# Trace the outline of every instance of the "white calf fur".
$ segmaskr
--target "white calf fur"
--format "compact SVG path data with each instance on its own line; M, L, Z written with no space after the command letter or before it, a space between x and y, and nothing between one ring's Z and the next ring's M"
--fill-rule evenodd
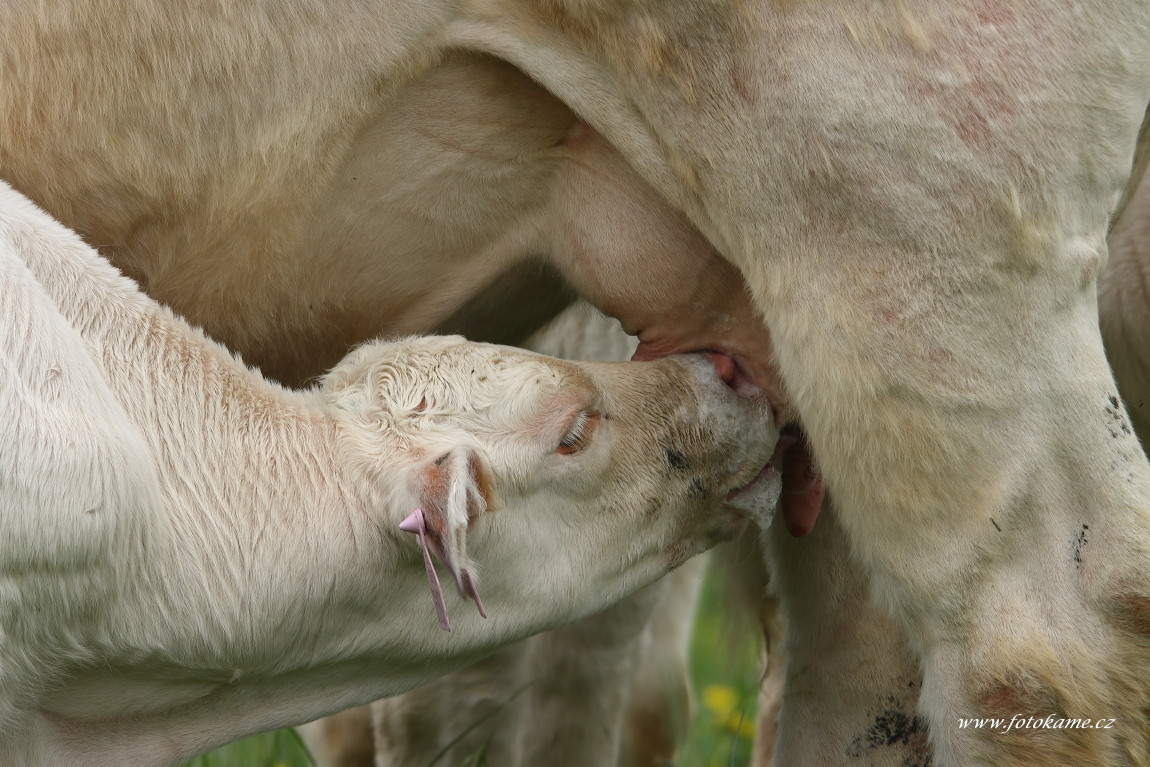
M462 764L482 750L490 764L511 767L541 764L562 753L564 766L650 765L673 758L677 735L689 720L690 709L686 659L704 557L697 558L654 585L590 618L528 639L489 658L408 693L372 704L377 734L377 762L388 767L424 767L439 755L445 764ZM626 360L635 349L635 340L622 332L618 325L579 301L524 343L531 350L568 359L601 361ZM308 728L305 738L321 766L341 764L318 723Z
M6 457L0 468L5 585L0 597L0 765L164 765L252 732L298 722L415 686L509 642L599 609L647 583L738 526L726 494L753 478L772 451L770 412L729 392L705 360L687 357L659 364L581 365L448 337L369 344L353 352L312 390L296 393L269 383L146 296L81 241L8 187L0 191L0 260ZM480 576L488 621L451 599L453 632L441 632L433 619L420 553L397 525L417 505L425 510L437 552L458 581ZM687 471L668 472L667 450L676 450ZM650 403L652 387L665 395Z

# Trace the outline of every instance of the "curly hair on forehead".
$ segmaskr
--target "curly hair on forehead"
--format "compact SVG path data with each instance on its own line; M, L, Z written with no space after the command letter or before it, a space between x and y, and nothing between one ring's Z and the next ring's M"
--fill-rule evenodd
M563 377L562 372L539 357L493 346L471 344L458 337L408 338L399 343L377 342L365 345L351 354L324 379L323 389L334 406L357 414L360 420L371 421L401 432L432 428L448 420L469 420L483 414L496 414L511 422L526 417L542 397L559 393Z

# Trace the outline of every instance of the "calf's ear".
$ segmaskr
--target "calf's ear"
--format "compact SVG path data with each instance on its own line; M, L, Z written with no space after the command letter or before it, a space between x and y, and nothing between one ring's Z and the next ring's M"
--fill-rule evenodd
M465 530L470 522L486 511L491 504L491 483L490 471L482 457L472 448L465 446L456 446L427 461L419 470L418 479L419 486L418 495L430 528L441 529L451 526Z
M441 625L445 630L450 630L450 624L430 553L434 553L451 574L461 596L474 600L481 615L486 616L477 588L474 566L467 553L466 536L470 523L492 506L491 480L490 471L482 457L471 447L457 446L428 461L416 471L417 495L421 504L401 525L402 530L416 534L423 550L430 585Z

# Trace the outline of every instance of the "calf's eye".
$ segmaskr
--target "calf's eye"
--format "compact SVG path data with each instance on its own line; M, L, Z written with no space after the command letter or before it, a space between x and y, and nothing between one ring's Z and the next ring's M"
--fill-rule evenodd
M592 411L581 411L577 416L572 426L560 441L557 452L563 455L572 455L580 452L588 446L599 420L599 413Z

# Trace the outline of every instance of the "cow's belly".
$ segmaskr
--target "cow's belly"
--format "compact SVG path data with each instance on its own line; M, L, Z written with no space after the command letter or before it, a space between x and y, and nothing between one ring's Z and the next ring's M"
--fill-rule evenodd
M58 173L49 185L33 165L4 167L14 182L68 223L157 298L279 380L297 385L329 368L350 346L379 334L401 335L443 330L497 342L518 342L572 299L569 291L546 261L548 245L542 222L553 178L562 160L556 151L576 121L569 110L512 67L482 56L451 56L363 114L351 128L336 126L309 142L293 136L292 152L272 157L256 138L228 151L206 137L199 146L172 153L159 146L188 139L154 130L151 164L112 163L106 152L89 172ZM257 123L250 133L275 132L283 126ZM43 164L49 149L27 155Z

